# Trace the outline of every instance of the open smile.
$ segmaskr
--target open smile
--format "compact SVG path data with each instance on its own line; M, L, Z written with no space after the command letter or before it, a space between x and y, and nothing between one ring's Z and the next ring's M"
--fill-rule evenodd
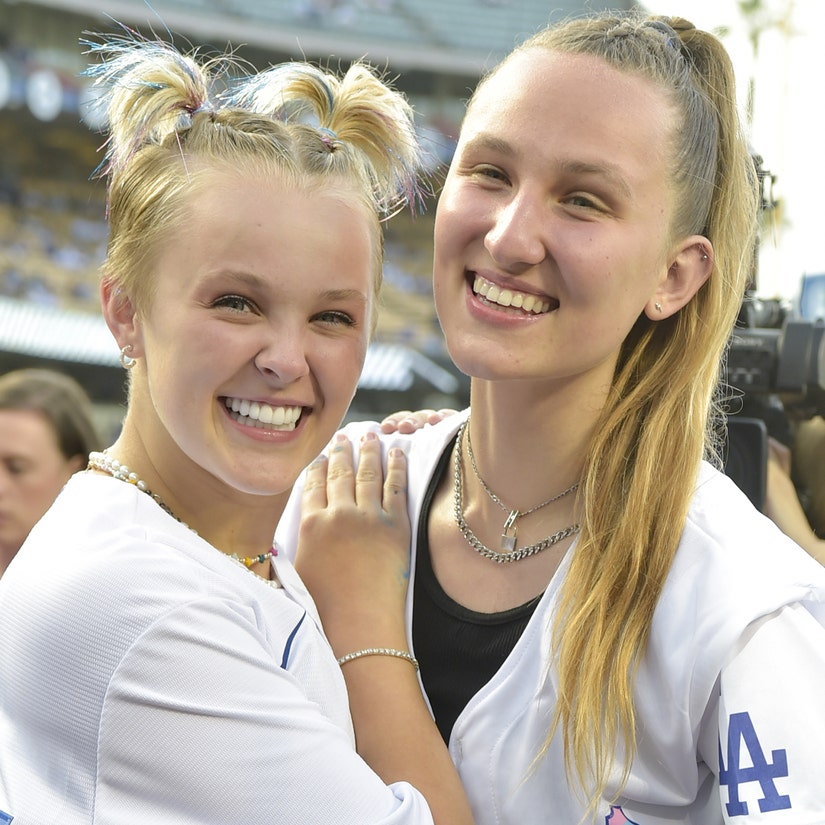
M303 406L272 406L268 404L244 399L225 397L223 400L233 420L246 426L261 429L291 431L295 429L303 411Z
M558 307L558 302L510 289L502 288L480 276L476 275L473 282L472 289L475 294L483 298L488 302L506 308L511 307L533 315L545 314L551 310Z

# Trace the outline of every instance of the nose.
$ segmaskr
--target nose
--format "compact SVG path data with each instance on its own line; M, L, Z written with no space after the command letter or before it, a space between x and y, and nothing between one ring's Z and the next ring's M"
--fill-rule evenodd
M546 243L547 215L541 203L527 193L520 192L497 211L493 225L487 233L485 239L485 247L497 264L508 271L518 272L541 263L547 255Z
M255 367L270 380L281 386L287 386L308 375L310 371L307 353L307 342L306 333L289 328L272 331L262 343L254 359Z

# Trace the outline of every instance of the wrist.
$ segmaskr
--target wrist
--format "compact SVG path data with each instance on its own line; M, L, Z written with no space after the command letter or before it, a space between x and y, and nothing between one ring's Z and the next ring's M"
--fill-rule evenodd
M405 649L375 647L370 648L363 648L344 655L336 660L340 667L348 663L365 657L376 656L381 656L395 658L409 662L417 672L419 669L419 664L416 658Z

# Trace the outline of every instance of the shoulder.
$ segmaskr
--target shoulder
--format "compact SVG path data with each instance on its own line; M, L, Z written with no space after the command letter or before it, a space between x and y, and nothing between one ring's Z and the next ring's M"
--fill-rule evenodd
M713 684L730 651L754 622L786 606L800 604L825 625L825 570L754 507L732 481L708 465L703 464L678 549L657 605L651 630L651 646L672 663L676 649L695 683Z
M363 435L367 432L372 432L376 433L384 446L385 450L397 446L402 448L409 457L429 454L431 450L446 446L455 435L459 427L469 414L469 410L464 410L448 417L434 425L426 425L413 433L407 434L396 433L388 434L382 433L379 423L372 421L350 422L341 431L349 437L356 446Z
M775 593L782 586L797 583L815 588L825 587L825 568L816 562L776 526L774 522L755 508L744 493L729 478L706 463L702 464L675 564L701 562L708 575L726 575L734 586L740 584L748 588Z
M244 604L250 617L261 612L257 602L268 601L271 588L262 582L260 588L245 569L213 547L185 525L168 516L153 500L133 486L107 477L91 474L80 474L72 478L51 509L32 532L20 554L20 563L10 580L6 598L18 600L40 594L28 611L57 626L68 602L72 604L73 623L82 636L82 625L111 628L119 624L118 634L138 634L178 606L200 600L225 601L243 609ZM42 572L49 569L50 587L43 588Z

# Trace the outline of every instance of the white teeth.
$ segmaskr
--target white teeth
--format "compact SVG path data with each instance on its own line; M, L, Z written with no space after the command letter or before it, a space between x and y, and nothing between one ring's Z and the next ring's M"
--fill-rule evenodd
M232 398L226 397L225 406L233 412L233 419L247 426L261 428L271 429L294 430L303 410L301 406L276 407L263 403L249 401L245 399Z
M551 305L549 300L542 300L532 295L507 289L503 289L477 275L473 285L473 291L492 303L505 307L515 307L536 315L547 313Z

